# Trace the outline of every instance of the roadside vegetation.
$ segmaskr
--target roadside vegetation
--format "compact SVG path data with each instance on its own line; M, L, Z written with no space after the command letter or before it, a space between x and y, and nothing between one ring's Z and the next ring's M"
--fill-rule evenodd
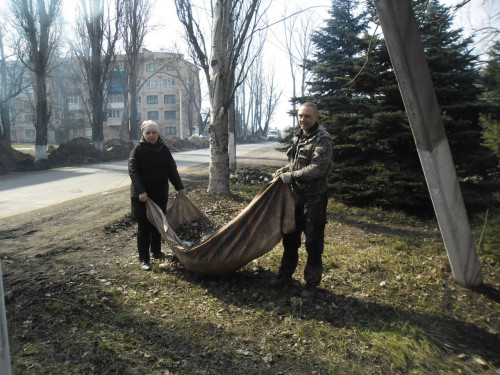
M26 288L18 295L6 294L13 369L16 374L334 374L497 374L500 366L499 348L500 308L498 291L500 286L500 265L480 251L486 287L473 291L459 286L454 281L436 222L376 208L352 208L331 200L328 209L323 279L320 292L312 301L300 298L305 251L301 250L299 268L295 274L295 285L279 289L270 289L269 282L276 276L282 251L281 245L236 273L219 277L208 277L188 271L170 257L165 263L154 262L152 273L141 271L136 259L135 226L126 216L112 219L101 231L106 256L100 272L95 270L96 263L78 267L87 267L83 272L71 272L71 267L59 272L37 288ZM221 225L232 207L239 207L249 202L261 186L241 181L233 184L230 198L206 195L206 180L189 189L189 198L205 211L212 209L211 219ZM90 234L84 231L79 239L74 239L73 251L85 251ZM47 257L38 260L48 266L51 260Z

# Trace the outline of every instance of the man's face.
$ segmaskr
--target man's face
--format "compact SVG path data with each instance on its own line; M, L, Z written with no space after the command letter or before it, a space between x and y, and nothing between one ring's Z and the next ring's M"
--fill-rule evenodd
M298 112L298 118L299 124L302 130L307 134L309 131L316 123L319 119L320 115L319 114L313 107L307 106L301 106Z

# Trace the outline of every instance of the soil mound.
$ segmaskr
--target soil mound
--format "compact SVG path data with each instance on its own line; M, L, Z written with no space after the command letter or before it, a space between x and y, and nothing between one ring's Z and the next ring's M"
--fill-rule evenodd
M103 147L103 152L97 150L90 139L83 137L78 137L60 145L57 149L49 145L47 159L39 161L35 163L33 156L16 150L9 146L4 142L0 142L0 174L4 174L12 171L22 171L35 170L77 165L82 165L107 161L124 160L128 158L133 143L119 139L113 139L105 141ZM209 143L208 139L191 139L185 140L175 137L164 139L165 143L172 152L186 151L196 149L209 148Z
M16 150L11 147L4 141L0 141L0 174L4 174L13 171L21 171L30 170L34 169L34 160L33 156L24 153Z
M109 160L121 160L128 159L130 152L132 148L132 144L131 142L119 139L112 139L104 142L104 149L105 157Z
M48 155L47 162L50 167L57 167L73 165L78 165L98 162L103 160L104 155L93 146L92 141L87 138L79 137L71 140L66 143L62 144L56 149Z

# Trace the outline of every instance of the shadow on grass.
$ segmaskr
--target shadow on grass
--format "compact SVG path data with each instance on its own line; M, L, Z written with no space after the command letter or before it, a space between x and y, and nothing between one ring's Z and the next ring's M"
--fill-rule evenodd
M478 286L471 289L480 294L497 303L500 303L500 290L497 289L490 285L486 284L482 284Z
M271 364L263 360L264 355L257 350L259 342L251 342L245 337L242 343L236 341L229 327L220 327L204 318L171 314L166 305L163 313L150 306L150 298L124 303L122 293L103 290L103 285L89 277L77 280L85 287L76 292L68 285L54 283L34 292L26 290L9 300L7 306L9 317L9 332L14 373L47 374L118 374L122 375L175 373L180 374L251 374L274 373L301 374L310 372L312 367L328 372L332 365L326 360L312 356L308 358L294 357L281 358L275 356ZM135 287L137 294L147 293L151 286L140 281ZM30 301L30 308L21 308L23 302ZM170 299L167 303L182 303Z
M149 295L152 285L139 279L134 284L132 298L125 303L123 293L117 291L111 292L93 277L87 275L76 280L80 290L74 290L71 285L54 283L32 292L26 288L8 301L9 331L15 373L50 374L117 374L164 373L165 369L180 374L259 374L272 373L301 374L314 372L333 373L336 365L326 355L298 355L283 344L274 347L272 364L264 361L260 342L253 333L237 332L243 338L237 339L230 323L220 326L210 320L209 309L190 315L188 306L185 315L179 316L169 309L169 305L185 303L178 293L175 298L166 298L157 305L150 304L153 298ZM210 277L190 272L180 267L162 271L205 289L208 297L214 297L225 304L259 312L265 311L300 320L312 320L327 322L337 328L361 328L367 331L380 332L392 331L396 325L414 327L425 334L427 339L444 352L464 353L471 357L476 355L498 365L497 349L500 345L499 337L473 325L441 316L418 313L378 303L368 302L323 290L312 300L304 300L301 305L293 305L292 300L299 297L302 289L298 283L283 289L269 289L269 283L276 274L262 269L253 272L244 270L222 277ZM370 369L374 359L359 358L361 368ZM166 291L171 285L155 286ZM349 373L344 367L339 373ZM31 302L29 306L22 306L27 301Z
M472 324L447 317L444 310L442 316L438 315L421 313L374 302L363 301L352 296L338 295L322 288L313 299L303 300L300 306L294 305L291 298L300 296L302 288L297 281L290 286L276 289L270 288L269 283L277 275L267 270L259 270L258 272L242 271L219 277L199 275L185 270L182 277L191 282L202 284L212 295L226 303L256 310L275 311L284 316L292 316L298 319L313 319L319 321L325 321L338 328L359 327L376 332L390 331L394 328L390 323L401 322L401 326L409 325L424 332L429 341L446 352L452 351L456 354L478 355L496 365L500 365L500 361L497 350L500 346L500 336ZM482 294L493 300L498 297L500 291L485 285L482 289ZM247 292L241 293L244 288Z

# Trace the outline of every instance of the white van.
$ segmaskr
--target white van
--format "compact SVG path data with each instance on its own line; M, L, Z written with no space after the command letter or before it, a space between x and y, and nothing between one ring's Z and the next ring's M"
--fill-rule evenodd
M270 129L267 134L266 141L278 141L281 137L280 131L277 129Z

